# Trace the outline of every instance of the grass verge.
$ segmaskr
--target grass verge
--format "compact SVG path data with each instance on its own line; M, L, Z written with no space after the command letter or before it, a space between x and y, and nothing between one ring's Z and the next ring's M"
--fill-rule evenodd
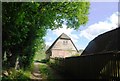
M61 79L61 77L57 74L53 71L55 70L53 70L46 64L41 63L40 66L40 70L42 77L43 80L48 81L56 81Z

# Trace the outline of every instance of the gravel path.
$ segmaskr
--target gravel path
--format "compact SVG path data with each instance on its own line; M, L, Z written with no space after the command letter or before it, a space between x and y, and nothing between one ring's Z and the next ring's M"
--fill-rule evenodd
M42 81L42 79L39 68L40 63L35 62L34 65L34 70L33 68L31 79L37 81Z

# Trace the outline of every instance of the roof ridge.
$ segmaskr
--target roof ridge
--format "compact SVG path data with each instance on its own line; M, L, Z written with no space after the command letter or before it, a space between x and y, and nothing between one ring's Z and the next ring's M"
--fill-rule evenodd
M64 39L71 39L69 36L64 33L62 33L59 37L59 38Z

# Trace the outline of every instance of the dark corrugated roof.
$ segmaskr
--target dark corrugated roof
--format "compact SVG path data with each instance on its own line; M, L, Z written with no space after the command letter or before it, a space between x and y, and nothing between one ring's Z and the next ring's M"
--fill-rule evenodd
M115 51L120 51L120 27L119 27L115 29L104 33L98 36L91 41L90 41L88 45L85 49L81 55L86 55L95 54L102 53L100 54L110 52L112 51L117 52Z

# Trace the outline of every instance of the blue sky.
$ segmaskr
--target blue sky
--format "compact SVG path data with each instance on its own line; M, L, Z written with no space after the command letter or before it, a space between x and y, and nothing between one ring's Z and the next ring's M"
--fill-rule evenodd
M90 8L89 12L90 12L88 16L89 18L89 20L87 24L85 25L87 26L79 26L81 27L77 30L70 29L66 29L66 27L67 26L63 25L63 28L58 29L54 30L49 30L47 31L47 35L45 37L45 41L46 45L50 45L49 46L55 41L57 37L63 33L67 34L73 41L77 48L78 49L85 49L85 48L91 40L95 38L97 36L103 33L111 30L116 28L118 23L118 2L91 2Z

